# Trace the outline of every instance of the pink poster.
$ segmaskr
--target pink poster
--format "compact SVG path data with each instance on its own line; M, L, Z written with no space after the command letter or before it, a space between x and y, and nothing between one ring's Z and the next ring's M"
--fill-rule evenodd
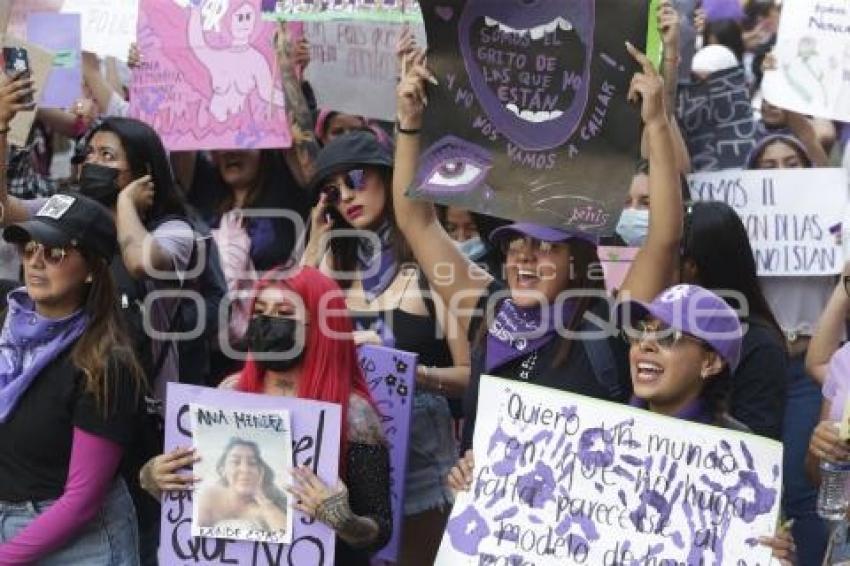
M636 247L622 247L600 246L596 249L604 272L606 289L610 294L615 295L624 282L632 263L636 256L640 248Z
M260 16L261 0L206 0L191 2L176 0L141 0L138 27L138 45L142 55L142 66L134 72L131 93L131 115L149 123L157 130L169 150L233 149L238 148L283 148L292 145L284 109L284 101L273 45L276 23L263 21Z

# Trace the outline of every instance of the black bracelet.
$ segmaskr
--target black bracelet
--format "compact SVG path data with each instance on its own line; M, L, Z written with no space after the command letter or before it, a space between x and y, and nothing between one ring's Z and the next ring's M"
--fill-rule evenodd
M396 131L401 134L408 135L417 135L422 131L418 128L412 129L407 129L403 128L398 124L396 124Z

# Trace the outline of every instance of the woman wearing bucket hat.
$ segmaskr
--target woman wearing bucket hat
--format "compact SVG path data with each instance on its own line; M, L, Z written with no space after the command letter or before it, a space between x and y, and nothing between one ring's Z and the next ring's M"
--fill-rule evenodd
M108 265L116 246L116 228L108 210L96 202L76 194L59 193L50 198L30 220L5 228L3 238L20 246L26 286L8 293L8 308L0 336L0 548L0 563L6 565L35 563L50 565L81 564L138 565L138 533L133 503L118 469L126 450L134 441L144 379L120 322L114 282Z
M358 344L372 343L417 353L419 357L405 482L404 521L399 563L414 565L432 564L447 520L450 496L443 480L457 457L452 417L447 396L461 397L469 378L468 343L464 335L449 332L447 311L441 302L431 299L427 281L418 269L409 266L415 261L399 227L401 223L394 213L392 192L393 158L387 148L370 132L356 131L341 135L326 145L316 159L311 189L319 193L319 202L312 215L310 239L302 263L320 267L345 289L347 306L353 311L358 330L354 337Z

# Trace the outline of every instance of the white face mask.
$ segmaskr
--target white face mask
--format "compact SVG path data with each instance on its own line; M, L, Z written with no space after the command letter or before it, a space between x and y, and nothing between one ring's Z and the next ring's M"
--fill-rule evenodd
M476 261L485 255L487 251L486 245L478 235L463 242L455 241L455 244L461 252L471 261Z
M649 209L640 209L628 208L623 210L616 228L617 234L621 236L628 246L637 247L642 246L648 233L649 213Z

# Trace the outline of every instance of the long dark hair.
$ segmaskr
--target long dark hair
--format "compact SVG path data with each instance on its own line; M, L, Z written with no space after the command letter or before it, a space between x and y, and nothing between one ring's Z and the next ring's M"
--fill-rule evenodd
M745 51L745 47L742 34L742 29L739 23L733 19L720 19L713 21L707 22L704 31L704 41L705 45L709 45L709 40L712 36L716 39L718 44L722 45L730 49L735 55L739 62L741 62Z
M136 119L119 117L108 117L90 133L90 137L100 131L111 132L119 138L125 151L133 180L145 175L151 175L155 193L153 206L149 213L148 220L155 220L170 215L186 216L185 200L175 184L166 151L158 134L147 124Z
M276 149L262 149L260 153L257 177L249 190L245 200L243 208L249 208L253 206L267 206L268 197L274 191L288 190L292 191L295 187L295 182L280 150ZM216 212L221 215L233 209L235 205L235 196L221 176L219 169L215 167L216 180L221 188L217 201L214 205ZM207 187L198 187L198 190L207 190ZM280 186L290 184L292 186Z
M91 279L83 307L88 317L86 329L76 343L71 354L73 364L82 371L85 377L85 389L93 396L98 407L107 415L112 411L112 396L120 388L116 381L128 378L132 380L137 397L141 395L145 382L144 372L137 361L123 323L123 318L118 305L116 287L107 260L82 252L91 272Z
M755 260L748 234L739 216L732 207L722 202L697 202L688 206L682 243L682 260L692 260L698 271L698 284L717 293L726 290L735 290L746 298L750 315L754 315L762 319L782 337L782 331L759 285ZM734 303L729 296L724 298L733 309L741 306Z
M252 450L259 466L263 472L263 479L261 487L264 494L277 506L282 510L286 510L287 506L287 501L286 497L283 493L274 483L275 474L273 469L268 465L262 457L259 446L254 442L238 437L231 437L216 465L216 470L219 475L221 485L227 487L227 483L224 477L223 470L229 453L236 447L243 446Z

